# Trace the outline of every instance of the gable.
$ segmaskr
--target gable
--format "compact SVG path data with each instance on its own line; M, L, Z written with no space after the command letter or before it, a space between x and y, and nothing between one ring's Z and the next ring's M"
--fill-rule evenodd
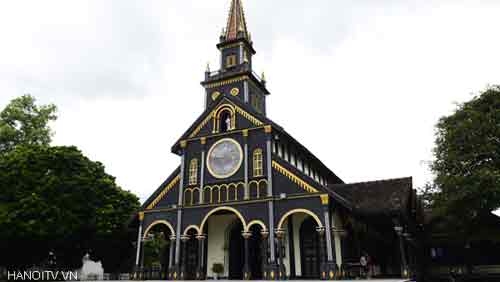
M175 144L172 149L175 153L175 149L179 144L181 140L190 139L209 135L213 133L215 124L214 118L222 107L226 107L235 112L236 124L236 128L239 129L263 126L268 123L267 119L254 113L248 108L249 106L242 103L235 98L221 95L217 100L217 102L213 104L203 112Z

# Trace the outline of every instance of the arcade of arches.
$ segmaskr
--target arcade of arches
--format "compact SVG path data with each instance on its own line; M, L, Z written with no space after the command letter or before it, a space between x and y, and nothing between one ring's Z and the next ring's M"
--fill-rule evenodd
M327 252L325 229L318 216L307 210L300 209L284 214L281 218L275 231L275 265L270 265L269 229L263 222L256 220L247 220L235 209L220 206L208 213L200 224L188 226L182 233L180 243L180 259L178 268L176 268L175 259L176 238L173 226L166 220L153 221L143 232L143 242L140 259L141 265L155 274L148 278L164 278L174 280L200 280L216 277L234 280L249 279L255 280L266 279L270 280L299 278L306 279L339 279L347 275L342 267L356 263L363 252L367 251L378 258L377 264L380 272L387 276L400 276L400 264L397 241L386 244L382 241L374 243L372 235L364 240L362 232L354 232L350 222L343 223L352 236L345 236L346 231L340 232L332 232L332 249L335 266L329 268L325 265L329 263ZM222 265L222 272L217 274L211 268L216 264ZM338 269L333 272L325 271L325 269ZM332 224L339 220L333 217ZM161 239L163 243L153 243ZM158 250L151 250L155 245Z

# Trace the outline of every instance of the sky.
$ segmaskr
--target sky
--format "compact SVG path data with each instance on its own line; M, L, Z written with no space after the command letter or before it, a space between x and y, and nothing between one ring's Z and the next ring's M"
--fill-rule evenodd
M433 158L434 128L440 117L453 113L457 103L467 101L491 84L500 84L500 38L498 34L500 1L320 0L243 0L248 28L251 33L257 54L254 58L254 70L258 73L265 72L271 94L267 99L268 116L304 145L347 183L412 176L415 189L434 179L428 167ZM180 158L170 152L170 148L203 111L204 91L200 84L208 61L213 71L218 68L218 52L215 45L226 20L231 0L117 0L31 1L0 1L0 109L12 99L27 93L36 97L39 103L55 103L58 107L58 120L51 125L55 132L53 145L75 145L92 160L102 162L122 187L135 193L144 202L180 163Z

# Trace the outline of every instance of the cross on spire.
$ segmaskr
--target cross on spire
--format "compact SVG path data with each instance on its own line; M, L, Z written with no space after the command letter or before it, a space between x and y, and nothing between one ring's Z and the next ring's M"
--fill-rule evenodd
M226 28L225 39L227 41L234 40L240 38L240 36L248 40L249 38L249 34L247 30L246 22L242 4L240 0L232 0L228 19Z

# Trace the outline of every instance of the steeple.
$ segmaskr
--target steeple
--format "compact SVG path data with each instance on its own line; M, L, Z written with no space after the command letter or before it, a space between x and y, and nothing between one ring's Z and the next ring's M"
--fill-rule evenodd
M253 43L247 28L245 17L242 4L242 0L231 0L231 4L227 21L226 28L222 30L217 47L220 52L220 69L213 71L207 67L205 74L205 80L201 82L202 86L206 89L205 103L207 108L211 106L220 97L234 97L239 99L253 109L262 114L266 115L266 96L270 93L266 88L266 80L257 76L252 68L252 58L256 53L253 47Z
M225 38L224 36L225 41L231 41L240 38L244 38L249 40L249 34L247 30L246 22L242 4L240 0L232 0L226 28L225 33Z

